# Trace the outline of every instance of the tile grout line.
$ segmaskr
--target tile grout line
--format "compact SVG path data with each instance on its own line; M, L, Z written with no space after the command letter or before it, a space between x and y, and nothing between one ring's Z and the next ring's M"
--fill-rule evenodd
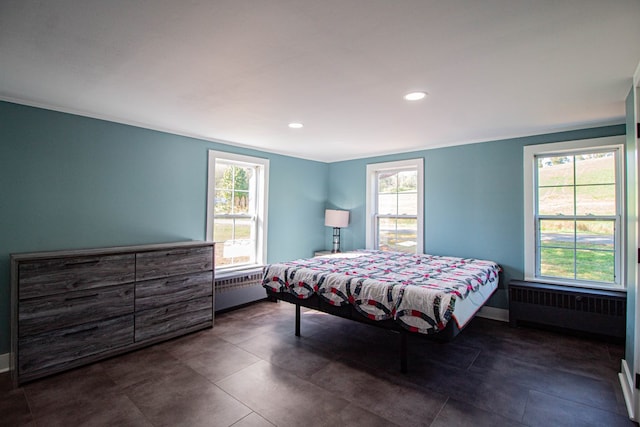
M35 415L33 414L32 407L32 403L29 398L23 385L20 388L27 404L27 408L29 409L29 413L33 422L37 424Z
M239 349L255 356L259 359L259 360L232 373L224 377L214 381L196 371L195 372L206 380L231 398L238 402L242 405L248 408L251 412L240 419L235 421L231 426L233 426L253 413L255 413L267 421L271 424L275 426L275 425L270 419L266 417L254 408L250 406L245 402L230 393L219 385L218 382L224 381L230 377L250 368L259 363L265 361L263 362L271 363L258 355L257 355L246 350L238 346L237 344L230 342L219 336L217 337L221 339L231 345Z
M236 425L246 419L253 414L255 414L259 416L269 423L275 427L277 425L273 423L265 417L256 411L255 410L251 410L253 411L240 419L236 421L228 427L232 427Z
M447 398L440 408L439 410L432 421L431 420L430 426L432 426L436 421L442 412L444 408L450 399L451 399L450 396L447 396Z
M531 389L527 389L527 398L525 402L524 409L521 417L520 418L520 423L521 423L528 426L529 425L524 423L526 422L524 421L526 413L527 413L527 408L528 408L531 397Z
M478 358L482 352L484 350L480 349L479 348L478 352L471 362L469 364L465 370L469 370L474 364L475 362Z
M156 427L156 424L155 424L149 419L147 415L131 398L124 390L121 391L123 396L124 397L129 400L134 407L139 411L142 416L151 426Z
M214 382L207 378L203 376L206 380L230 397L244 406L251 410L252 413L255 413L265 420L271 424L275 426L277 425L259 411L238 398L230 393L219 385L216 383L219 381L223 381L228 378L263 361L270 364L270 362L260 358L260 360L253 363L239 370L234 373ZM243 419L249 416L251 414L247 414L247 415L239 420L235 421L231 426L236 424Z

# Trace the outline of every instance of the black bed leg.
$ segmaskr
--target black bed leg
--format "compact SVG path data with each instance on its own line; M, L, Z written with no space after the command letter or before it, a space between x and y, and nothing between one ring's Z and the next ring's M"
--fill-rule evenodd
M300 304L296 304L296 310L295 329L295 336L299 337L300 335Z
M401 330L400 335L400 356L401 372L406 374L408 370L407 365L407 333Z

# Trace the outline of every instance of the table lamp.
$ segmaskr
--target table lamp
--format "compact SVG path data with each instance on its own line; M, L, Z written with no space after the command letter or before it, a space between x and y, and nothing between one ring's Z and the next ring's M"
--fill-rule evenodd
M340 228L347 227L349 222L349 211L341 210L325 209L325 226L333 227L333 242L332 253L340 253Z

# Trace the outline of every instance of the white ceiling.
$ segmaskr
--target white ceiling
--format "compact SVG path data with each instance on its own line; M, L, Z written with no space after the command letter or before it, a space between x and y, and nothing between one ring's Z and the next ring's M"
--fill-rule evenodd
M0 99L23 103L326 162L624 122L624 99L640 57L640 0L145 0L0 0ZM401 97L414 89L430 93L426 99L410 104ZM286 127L292 120L305 124L297 130Z

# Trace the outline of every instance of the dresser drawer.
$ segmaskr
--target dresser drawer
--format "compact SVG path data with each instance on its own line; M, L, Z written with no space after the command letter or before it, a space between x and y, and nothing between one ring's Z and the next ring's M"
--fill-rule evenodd
M122 285L118 285L59 294L26 300L20 304L18 315L19 326L18 337L23 337L57 329L65 328L90 322L133 313L134 309L134 283Z
M19 339L18 343L19 353L17 366L19 374L24 374L66 363L88 356L133 343L134 329L133 314L102 321L88 323L68 328L51 331Z
M19 262L18 272L20 287L18 296L20 300L72 291L133 282L135 278L135 254L125 254L121 255L83 256L27 261Z
M213 293L213 271L200 272L202 273L189 274L160 279L150 280L136 283L135 298L135 310L140 311L159 307L174 303L186 301L201 297L211 296Z
M163 307L151 309L136 313L136 325L135 338L136 342L141 341L166 334L171 332L201 324L205 327L212 327L213 315L213 298L210 296L173 304Z
M161 278L188 273L207 271L213 270L213 251L211 246L186 248L137 253L136 258L136 281Z

